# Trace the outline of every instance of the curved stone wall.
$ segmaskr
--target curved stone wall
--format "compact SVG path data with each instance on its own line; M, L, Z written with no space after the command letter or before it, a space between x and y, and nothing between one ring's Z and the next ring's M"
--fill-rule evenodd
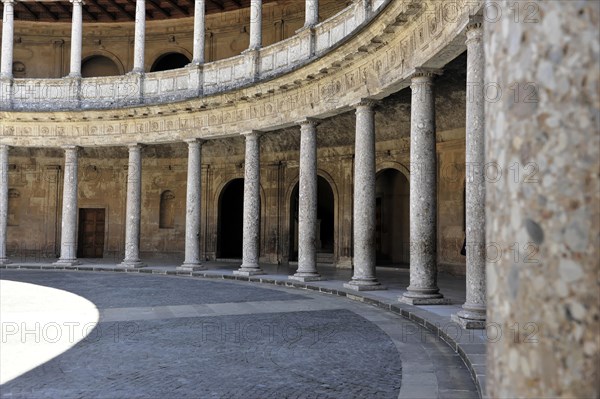
M20 97L16 90L12 106L19 111L3 111L1 126L4 144L19 146L59 146L65 144L86 146L127 144L132 142L159 143L173 142L196 137L207 138L226 137L250 130L270 131L291 125L305 117L323 118L343 112L362 98L382 98L407 86L409 77L419 68L438 69L465 50L464 31L469 19L481 8L482 2L459 1L447 3L431 0L418 2L396 1L376 1L373 16L366 15L361 2L357 2L315 28L314 42L310 30L300 31L295 37L260 50L254 59L250 53L205 65L203 70L186 68L172 71L107 78L44 80L27 80L24 86L15 78L13 89L29 91ZM64 108L66 104L41 96L42 87L62 93L77 110L55 112L55 107ZM316 44L315 57L308 62L302 50L312 41ZM257 78L248 78L249 59L257 64ZM97 83L90 89L84 82L93 80ZM298 59L289 57L299 51L304 55ZM108 108L103 110L86 110L95 107ZM53 111L40 111L51 106ZM140 99L149 104L139 104ZM217 92L217 86L225 92Z

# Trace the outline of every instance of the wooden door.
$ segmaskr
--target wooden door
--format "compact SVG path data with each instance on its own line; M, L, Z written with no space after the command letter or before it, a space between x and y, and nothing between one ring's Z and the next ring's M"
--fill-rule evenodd
M105 228L105 209L90 208L92 209L81 208L79 215L79 229L78 252L78 257L83 258L102 258L103 256Z

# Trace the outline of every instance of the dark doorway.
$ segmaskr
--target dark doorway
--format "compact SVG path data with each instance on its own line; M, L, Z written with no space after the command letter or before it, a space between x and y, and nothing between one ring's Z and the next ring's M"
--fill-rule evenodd
M80 258L103 258L105 227L105 209L92 208L92 209L81 208L79 211L79 227L78 250L77 256Z
M378 265L395 264L409 264L409 183L405 176L400 172L394 169L385 169L377 175L376 184L376 259Z
M152 66L150 72L155 72L176 69L184 67L191 62L188 57L180 53L172 52L159 56Z
M334 241L334 197L333 192L327 180L318 175L317 184L317 244L317 262L322 263L333 263ZM296 183L291 195L290 204L290 238L289 261L297 261L298 255L298 224L299 202L299 183Z
M239 178L231 181L223 188L219 200L219 211L217 253L217 258L241 259L242 255L243 229L243 209L244 187L244 179Z

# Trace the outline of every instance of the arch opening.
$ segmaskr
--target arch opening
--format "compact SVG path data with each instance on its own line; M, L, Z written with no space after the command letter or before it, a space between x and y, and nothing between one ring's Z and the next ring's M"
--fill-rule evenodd
M333 255L335 242L334 237L335 220L334 217L335 203L333 191L329 183L325 178L318 176L317 181L317 240L316 244L317 252L317 261L320 263L333 263ZM289 261L298 261L298 226L299 204L299 181L292 191L290 202L290 236Z
M169 70L182 68L189 64L192 61L185 55L180 53L174 52L170 52L162 55L157 58L154 62L149 72L156 72Z
M238 259L242 258L243 228L243 212L244 182L244 178L237 178L227 183L221 192L218 203L218 227L217 239L217 258Z
M84 78L92 77L96 77L115 76L120 75L120 71L116 63L111 59L105 56L99 55L93 55L83 60L81 67L81 76Z
M164 229L174 229L175 213L175 196L173 192L169 190L165 190L160 196L159 217L159 228Z
M409 204L409 183L406 177L396 169L384 169L377 175L376 182L376 260L378 265L409 265L409 215L410 211Z

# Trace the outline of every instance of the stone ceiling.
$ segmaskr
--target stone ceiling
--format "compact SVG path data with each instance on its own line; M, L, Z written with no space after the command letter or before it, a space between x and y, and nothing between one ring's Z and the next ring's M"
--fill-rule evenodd
M84 0L83 15L84 22L135 22L135 0ZM67 22L71 21L72 5L69 1L17 1L14 8L16 20L40 21L51 22ZM194 0L146 0L146 20L156 20L189 17L194 16ZM250 6L250 0L206 0L206 13L210 14L247 8ZM263 0L263 4L275 2L278 0Z

